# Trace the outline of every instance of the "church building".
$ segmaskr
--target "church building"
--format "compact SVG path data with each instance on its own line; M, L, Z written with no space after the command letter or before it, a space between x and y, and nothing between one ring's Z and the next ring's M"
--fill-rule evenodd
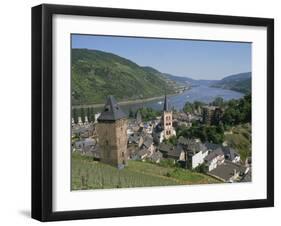
M98 140L99 146L101 150L101 162L111 165L120 169L127 165L127 117L118 104L113 96L109 96L103 110L97 120L98 121L97 126Z
M154 129L153 134L154 142L158 143L158 144L162 143L164 139L168 139L171 137L176 135L176 132L174 128L173 127L173 117L172 119L173 114L172 110L169 109L169 105L167 96L165 95L163 111L161 119L161 121Z

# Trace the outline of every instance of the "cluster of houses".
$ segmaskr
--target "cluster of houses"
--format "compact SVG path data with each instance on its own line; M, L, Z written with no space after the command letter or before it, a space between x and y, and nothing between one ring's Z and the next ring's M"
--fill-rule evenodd
M107 160L103 162L115 165L119 168L125 167L128 159L134 160L149 161L157 163L164 159L171 159L180 164L182 167L193 170L204 165L204 172L224 182L244 181L251 177L246 176L249 171L250 165L245 166L240 164L240 157L237 151L230 147L218 144L208 143L203 143L198 139L188 139L181 136L177 140L175 145L164 141L177 134L173 127L184 124L190 127L192 116L182 112L176 114L173 119L173 113L169 109L167 97L165 96L163 112L161 117L147 122L142 121L140 113L138 111L135 119L130 119L124 122L124 116L119 112L120 108L117 104L114 99L110 99L108 105L112 112L106 109L101 114L97 115L98 120L91 122L80 123L72 125L72 135L77 138L72 145L72 150L92 157L97 160L104 160L106 154L108 159L112 155L103 151L108 149L106 145L111 142L113 142L110 147L114 147L115 158L110 161ZM116 141L109 141L110 137L114 137L114 135L118 136L118 140L126 140L126 147ZM99 136L99 134L108 134L112 133L112 128L117 128L121 128L118 134L113 134L107 137L103 136ZM214 117L218 118L217 114L211 114L210 118ZM104 126L98 127L99 123ZM122 130L126 127L126 131Z

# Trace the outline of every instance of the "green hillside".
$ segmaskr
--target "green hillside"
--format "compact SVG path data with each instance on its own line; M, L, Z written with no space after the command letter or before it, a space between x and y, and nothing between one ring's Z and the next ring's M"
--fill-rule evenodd
M238 150L241 157L241 159L243 162L245 161L247 157L251 157L251 124L247 123L248 124L244 124L236 126L231 129L231 133L226 134L225 136L225 140L229 146L234 148L234 149Z
M215 82L217 83L212 84L212 87L222 88L224 89L228 89L248 94L251 92L251 72L246 72L248 73L242 73L228 76L219 81Z
M167 93L170 94L174 92L175 88L173 83L167 82L167 79L161 73L156 70L149 70L145 67L141 67L131 61L111 53L96 50L80 49L72 49L72 105L92 104L103 103L107 95L114 95L118 101L122 101L161 96L163 95L166 87Z

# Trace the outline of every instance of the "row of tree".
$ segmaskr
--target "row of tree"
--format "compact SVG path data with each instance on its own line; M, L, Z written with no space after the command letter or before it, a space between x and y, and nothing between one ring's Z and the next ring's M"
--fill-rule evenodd
M209 105L200 101L194 101L193 103L191 102L186 102L183 108L183 111L187 113L187 112L192 113L198 112L201 107L204 106ZM212 106L216 106L221 107L223 108L227 106L227 102L224 102L223 98L221 97L216 97L215 100L208 104Z
M78 118L81 117L81 120L84 124L85 122L85 116L87 116L89 122L94 122L95 120L95 115L94 108L90 107L86 108L73 108L72 111L72 117L74 121L74 123L78 123Z
M183 111L187 113L187 112L190 113L196 113L196 110L198 113L199 109L200 108L205 105L206 105L205 103L198 101L194 101L193 103L189 102L186 102L183 108Z
M141 115L142 121L146 122L152 120L157 119L155 118L161 115L161 111L158 111L151 108L145 107L141 107L143 108L139 108L137 111L133 111L131 108L129 111L129 117L132 118L136 118L136 117L138 113L138 111Z

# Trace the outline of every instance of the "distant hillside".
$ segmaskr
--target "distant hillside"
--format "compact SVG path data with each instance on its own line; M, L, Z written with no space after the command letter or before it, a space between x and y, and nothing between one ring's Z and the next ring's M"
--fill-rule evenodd
M122 101L161 96L165 93L165 89L168 94L174 93L176 89L176 83L166 78L161 72L149 67L142 67L131 61L114 54L96 50L80 49L72 49L72 105L104 103L105 97L108 95L114 95L118 101Z
M216 82L210 86L214 87L228 89L244 93L246 94L251 92L251 72L248 72L244 73L236 74L228 76L217 82Z
M188 84L192 86L205 85L210 85L215 82L217 82L217 80L213 80L193 79L189 77L179 76L172 75L170 74L164 73L164 74L167 78L182 84L183 83Z

